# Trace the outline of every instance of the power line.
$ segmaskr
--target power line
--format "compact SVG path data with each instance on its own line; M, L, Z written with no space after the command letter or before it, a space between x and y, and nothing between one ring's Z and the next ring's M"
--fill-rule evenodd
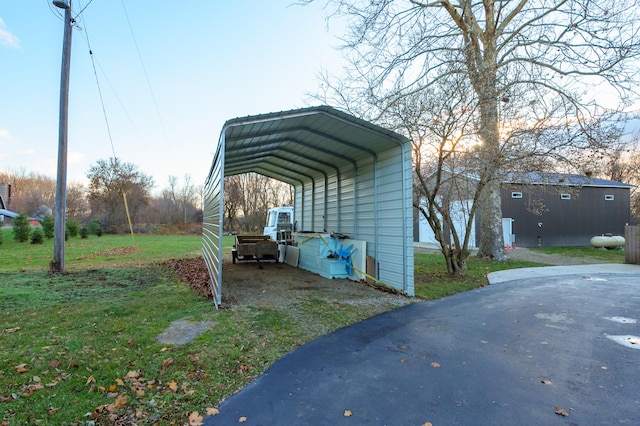
M105 122L110 143L114 159L117 158L115 151L112 135L108 118L105 107L105 105L100 83L98 77L97 73L93 54L90 43L87 28L85 23L84 26L84 30L85 38L87 45L89 49L89 53L96 83L99 95L101 105ZM76 15L77 19L81 14L91 2L93 0L90 0L88 4Z
M121 0L121 2L132 38L134 42L138 56L139 60L141 64L146 81L155 109L157 115L162 129L168 146L171 147L171 145L169 142L169 138L161 115L158 106L144 63L131 23L128 15L124 0Z

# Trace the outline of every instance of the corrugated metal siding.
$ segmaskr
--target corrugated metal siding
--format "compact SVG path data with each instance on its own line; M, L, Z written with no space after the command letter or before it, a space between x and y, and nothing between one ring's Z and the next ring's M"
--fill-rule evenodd
M625 263L630 264L640 264L640 226L626 226L624 235L625 239Z
M624 227L630 220L629 188L602 188L598 187L566 188L551 186L533 186L505 185L502 192L503 217L514 218L513 227L517 246L527 247L544 246L589 246L591 237L605 233L611 233L615 235L624 235ZM520 200L510 196L513 191L522 192L523 196ZM569 193L572 199L561 199L561 193ZM544 205L539 214L532 213L539 205ZM615 196L613 201L604 200L607 194Z
M203 257L209 273L211 289L216 307L221 304L222 266L222 249L223 219L224 215L223 211L224 175L224 140L221 136L210 172L205 183L204 194L203 237Z

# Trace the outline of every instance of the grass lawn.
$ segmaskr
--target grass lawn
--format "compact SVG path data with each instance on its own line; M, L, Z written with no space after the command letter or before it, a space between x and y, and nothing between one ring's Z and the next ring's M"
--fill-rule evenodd
M4 229L4 244L0 245L0 425L45 424L84 424L95 419L98 424L185 424L212 411L217 403L245 386L284 354L320 335L395 307L381 304L375 307L330 304L322 300L307 300L294 306L294 312L271 308L241 307L237 309L216 311L211 302L196 295L167 269L157 265L160 260L200 256L201 236L124 235L69 239L66 245L67 273L49 274L48 266L53 250L51 240L42 245L14 242L11 230ZM484 285L486 273L494 270L535 265L528 262L482 262L470 259L468 276L454 280L445 274L441 255L416 254L415 259L416 292L423 298L433 299ZM214 322L214 326L198 339L183 345L162 345L155 339L172 321L183 318ZM225 237L225 248L229 250L234 238Z
M617 250L595 249L591 247L541 247L539 248L529 249L531 250L538 251L542 253L561 256L579 257L604 261L608 263L625 263L625 250Z
M488 273L502 270L538 266L543 266L539 263L517 260L494 262L480 260L472 256L468 259L466 275L461 277L452 277L447 274L443 256L439 254L415 254L414 264L415 268L414 276L416 296L428 300L440 298L486 285L486 277Z

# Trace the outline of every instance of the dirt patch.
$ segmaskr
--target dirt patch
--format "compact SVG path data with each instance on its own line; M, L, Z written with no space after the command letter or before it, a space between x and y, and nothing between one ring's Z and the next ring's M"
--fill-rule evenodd
M73 260L88 260L95 259L99 257L116 257L129 255L139 250L135 247L115 247L95 253L89 256L80 257Z
M157 340L161 343L178 345L188 343L201 335L215 324L215 322L206 321L200 322L191 321L186 319L181 319L173 322L170 325L165 331L158 336Z
M363 305L379 303L390 303L398 306L411 303L413 299L399 294L392 294L378 289L366 284L345 279L326 279L310 272L281 263L264 262L261 270L256 262L244 262L233 264L230 258L224 257L223 264L222 308L234 309L239 306L248 306L280 308L302 301L319 299L338 304L354 304ZM182 281L186 283L198 294L212 298L208 274L203 257L189 259L172 260L162 263L174 269Z

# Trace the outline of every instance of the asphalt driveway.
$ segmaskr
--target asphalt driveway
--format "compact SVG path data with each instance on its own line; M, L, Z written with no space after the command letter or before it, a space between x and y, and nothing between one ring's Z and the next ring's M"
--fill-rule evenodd
M227 425L242 422L249 425L422 425L428 422L436 425L549 425L640 424L640 267L628 265L617 267L575 267L571 270L542 268L497 276L490 286L435 301L415 303L344 328L309 343L282 358L253 383L220 405L220 414L205 419L205 425Z

